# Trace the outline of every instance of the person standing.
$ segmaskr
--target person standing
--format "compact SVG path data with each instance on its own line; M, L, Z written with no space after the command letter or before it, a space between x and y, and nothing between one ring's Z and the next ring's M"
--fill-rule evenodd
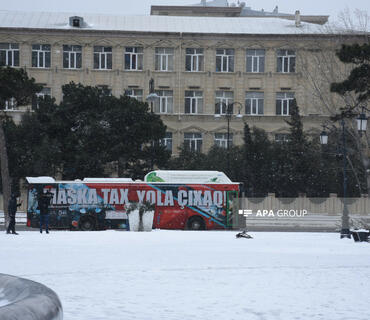
M17 235L19 234L15 231L15 219L17 208L17 207L21 206L22 202L18 203L17 202L17 194L13 192L11 195L11 197L8 204L8 213L10 220L6 233L9 234L11 233Z
M52 194L48 191L47 191L40 196L39 200L40 220L40 233L42 233L43 229L43 225L45 226L45 230L48 235L49 231L48 227L49 221L49 206L52 198Z

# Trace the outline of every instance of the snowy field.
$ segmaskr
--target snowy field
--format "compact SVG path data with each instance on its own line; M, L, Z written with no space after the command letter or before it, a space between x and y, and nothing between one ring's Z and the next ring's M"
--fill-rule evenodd
M370 243L355 243L351 240L340 240L338 234L312 233L252 233L254 240L235 239L235 232L156 231L144 233L114 231L84 232L55 231L48 235L25 231L18 236L0 234L0 272L23 277L43 283L56 291L62 302L64 310L64 319L138 319L142 320L161 319L226 319L268 320L313 319L333 320L338 319L370 319Z

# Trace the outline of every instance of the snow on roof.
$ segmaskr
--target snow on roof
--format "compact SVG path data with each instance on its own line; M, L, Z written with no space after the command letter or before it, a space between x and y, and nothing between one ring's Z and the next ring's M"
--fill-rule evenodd
M85 178L84 177L83 182L96 183L123 183L132 182L134 181L130 178Z
M40 184L55 183L55 179L51 177L47 176L41 176L39 177L26 177L27 182L31 184Z
M211 1L206 1L204 6L202 2L191 5L194 6L198 6L215 7L228 7L228 1L226 0L215 0Z
M302 22L300 27L295 27L295 21L287 20L276 18L212 17L169 16L126 16L95 14L68 13L50 12L29 12L0 10L0 28L26 28L64 30L93 30L137 32L157 32L196 33L219 34L307 34L324 33L323 28L314 24ZM69 25L69 18L73 16L78 16L83 17L86 26L79 28L73 27Z
M213 183L217 184L220 183L229 184L233 182L222 172L216 171L202 171L180 170L156 170L148 173L144 178L144 182L156 182L179 183Z

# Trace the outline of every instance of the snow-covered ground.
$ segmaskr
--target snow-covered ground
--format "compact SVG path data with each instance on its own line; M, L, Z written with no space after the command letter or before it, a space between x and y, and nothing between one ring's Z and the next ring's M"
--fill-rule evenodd
M314 320L357 319L370 320L370 243L356 243L347 239L340 240L337 233L252 233L254 240L236 239L235 232L225 232L157 231L141 233L116 231L86 232L52 231L49 235L26 231L17 236L0 233L0 272L23 277L43 283L58 293L63 305L65 319L139 319L143 320L160 319L221 319L276 320L305 319Z

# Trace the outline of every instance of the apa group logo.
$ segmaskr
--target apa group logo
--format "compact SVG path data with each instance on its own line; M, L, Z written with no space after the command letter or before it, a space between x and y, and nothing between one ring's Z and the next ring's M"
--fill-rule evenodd
M308 211L304 209L294 209L286 210L288 209L270 210L256 210L254 213L253 210L247 209L240 209L238 213L243 216L247 218L250 217L275 217L284 218L282 217L289 218L301 218L307 215Z

